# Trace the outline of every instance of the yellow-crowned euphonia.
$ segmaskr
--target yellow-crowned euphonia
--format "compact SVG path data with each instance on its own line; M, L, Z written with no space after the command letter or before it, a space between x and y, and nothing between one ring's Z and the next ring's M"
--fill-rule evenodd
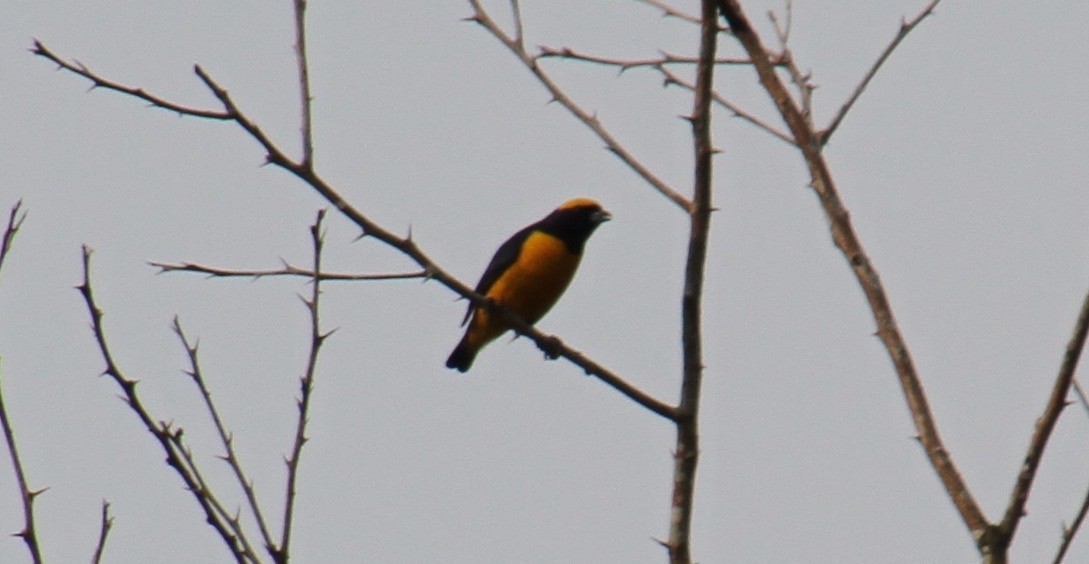
M612 216L595 201L587 198L577 198L564 203L546 217L517 232L499 247L476 287L476 291L508 309L530 324L538 322L557 301L573 278L587 240L596 228ZM448 358L446 366L464 373L469 369L476 355L484 346L511 328L500 316L470 304L462 324L469 322L465 335Z

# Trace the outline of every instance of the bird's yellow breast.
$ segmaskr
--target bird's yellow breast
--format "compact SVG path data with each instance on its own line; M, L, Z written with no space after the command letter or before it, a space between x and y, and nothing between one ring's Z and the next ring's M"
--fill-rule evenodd
M517 259L493 284L485 295L518 315L530 324L535 323L551 309L570 283L576 271L580 257L571 253L560 239L546 233L535 231L529 235L523 244ZM484 309L476 309L470 330L474 342L481 343L490 341L510 328L497 317L491 315Z
M490 297L519 315L531 324L538 321L557 301L571 281L578 265L579 257L571 253L560 239L542 232L533 232L523 244L519 257L495 283L488 293Z

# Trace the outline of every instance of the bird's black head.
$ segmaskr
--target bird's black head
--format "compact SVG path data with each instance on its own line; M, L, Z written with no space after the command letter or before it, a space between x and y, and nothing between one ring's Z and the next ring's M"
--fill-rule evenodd
M578 198L566 202L560 206L538 224L538 229L561 239L572 253L581 254L587 240L593 232L600 224L610 220L612 216L596 201L586 198Z

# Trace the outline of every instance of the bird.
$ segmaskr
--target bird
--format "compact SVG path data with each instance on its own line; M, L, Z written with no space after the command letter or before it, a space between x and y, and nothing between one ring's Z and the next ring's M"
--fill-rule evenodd
M544 218L518 231L498 248L475 288L476 292L504 307L531 325L540 320L555 304L573 279L586 242L598 226L612 218L611 214L592 198L577 198L565 202ZM462 323L468 323L465 333L446 361L446 367L466 373L481 349L510 329L510 325L497 314L470 303Z

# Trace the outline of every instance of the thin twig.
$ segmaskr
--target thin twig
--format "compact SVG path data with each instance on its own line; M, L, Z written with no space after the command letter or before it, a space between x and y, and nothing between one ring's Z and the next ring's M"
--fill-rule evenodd
M701 21L699 17L682 11L660 0L636 0L639 2L656 8L662 12L663 17L671 17L699 25ZM717 30L721 32L726 32L729 28L718 24L716 19Z
M512 16L514 21L515 29L514 36L514 40L517 44L519 49L525 51L524 26L520 8L520 4L518 0L510 0Z
M821 146L826 144L878 71L904 38L920 23L927 17L932 14L937 5L942 0L933 0L912 20L903 19L897 33L892 40L886 47L843 105L832 119L827 127L818 133L817 139Z
M282 538L280 546L278 562L287 562L289 554L295 500L301 452L307 440L306 431L319 351L322 345L332 332L321 332L319 312L320 308L321 258L324 242L323 222L325 214L325 209L318 211L316 219L310 230L313 244L313 269L314 275L310 298L303 300L309 313L310 323L310 345L306 367L300 381L300 397L297 402L298 414L295 436L290 455L285 460L288 470L285 495L285 505Z
M113 526L114 518L109 512L110 504L107 500L103 500L100 523L99 536L91 560L92 564L100 564L103 555L108 535Z
M91 81L92 85L91 89L102 88L115 91L147 101L152 107L156 107L179 113L177 114L218 120L229 120L230 116L223 111L199 109L181 105L149 93L143 89L126 86L103 78L78 61L68 62L55 54L39 41L35 39L34 44L30 51L34 54L45 58L55 63L58 67L83 77Z
M1036 423L1035 430L1023 461L1002 522L998 526L998 532L1008 545L1016 531L1017 526L1024 515L1024 509L1045 448L1061 413L1066 405L1073 378L1089 332L1089 293L1086 294L1070 339L1065 349L1062 362L1046 407Z
M173 427L170 423L157 421L143 404L136 390L138 382L125 376L116 363L107 343L103 321L103 313L95 301L89 275L91 252L90 247L82 246L82 265L83 281L77 288L83 297L91 317L93 334L101 356L106 365L102 375L108 376L118 385L129 408L140 420L148 431L159 443L170 467L174 469L205 514L206 520L220 536L236 561L242 563L259 561L247 540L238 520L229 514L207 486L182 439L182 430Z
M674 564L691 564L690 537L696 474L699 452L699 409L703 371L702 332L702 295L712 207L712 178L714 150L711 133L713 84L718 33L716 29L717 11L713 0L701 0L700 61L697 68L692 113L689 117L692 127L694 162L692 208L682 301L682 332L683 370L678 411L669 532L667 546L670 562Z
M659 57L642 59L626 59L614 58L592 55L580 52L568 47L556 48L541 44L537 58L558 58L616 67L622 72L630 69L642 67L658 67L663 65L676 64L694 65L699 62L699 58L676 55L663 51ZM716 58L714 64L728 66L750 65L751 61L747 58L726 57L728 58Z
M1079 510L1072 524L1069 527L1064 525L1061 537L1061 542L1055 557L1052 564L1060 564L1065 557L1076 535L1083 523L1089 511L1089 491L1087 491Z
M780 22L774 11L769 11L768 16L772 24L779 43L780 53L780 58L798 92L799 99L801 103L801 111L811 129L813 127L812 114L812 104L813 92L816 87L811 81L811 73L803 73L799 67L788 45L793 21L793 5L791 0L786 0L785 8L786 22Z
M789 134L763 120L730 101L716 91L712 91L711 95L714 102L729 110L733 116L739 118L793 146L796 144ZM695 85L664 67L657 68L665 78L665 86L676 85L691 91L695 91Z
M297 68L300 92L301 118L302 153L301 165L309 167L313 165L313 136L311 104L312 100L307 57L305 27L305 13L307 0L294 0L294 12L296 41L295 48L297 56Z
M2 378L0 378L0 421L19 488L24 520L23 529L12 535L22 538L30 553L32 561L36 564L42 563L41 549L36 533L33 505L37 495L45 490L30 490L22 462L18 450L12 426L9 419L3 393Z
M1086 393L1077 377L1072 380L1073 388L1080 402L1088 414L1089 412L1089 398Z
M761 40L737 0L716 0L720 10L737 38L752 59L760 81L788 126L804 158L810 173L811 185L829 222L833 242L842 252L866 297L877 327L877 332L896 370L906 402L911 413L921 445L963 520L982 550L991 528L941 438L907 345L894 317L888 297L880 278L853 228L849 214L841 200L830 170L821 152L819 140L790 96L770 62Z
M269 553L275 556L275 545L267 525L267 521L260 507L252 480L247 477L240 460L233 446L233 435L227 430L202 373L198 358L198 347L188 339L180 323L179 317L175 316L172 328L186 351L190 367L185 373L193 380L201 395L224 449L224 453L221 457L229 466L242 490L254 520L257 524L265 546Z
M34 498L45 490L32 490L29 486L24 467L18 450L13 427L10 421L3 394L2 371L0 369L0 422L15 475L19 488L24 520L23 529L13 535L22 538L28 549L33 563L38 564L42 562L41 548L36 533L34 513ZM14 240L26 217L26 212L22 209L22 201L18 200L12 207L0 244L0 274L2 274L3 267Z
M508 48L527 68L549 92L553 100L559 103L596 134L606 144L606 148L613 153L655 189L671 200L684 211L691 212L691 202L645 166L607 130L595 114L586 111L564 92L539 65L535 57L519 46L518 42L501 28L491 17L478 0L468 0L475 13L466 20L477 22Z
M3 265L10 249L18 232L26 218L26 211L22 209L22 201L20 198L12 207L10 211L8 221L3 234L2 239L0 239L0 270L2 270Z
M150 265L160 269L160 273L179 272L187 272L204 274L210 277L244 277L257 279L265 277L286 276L306 277L311 279L315 277L315 273L310 270L297 267L285 262L283 267L279 269L259 270L239 270L207 266L191 263L171 263L149 262ZM427 271L420 270L415 272L395 273L358 274L318 272L318 277L323 281L364 281L418 279L427 277Z

